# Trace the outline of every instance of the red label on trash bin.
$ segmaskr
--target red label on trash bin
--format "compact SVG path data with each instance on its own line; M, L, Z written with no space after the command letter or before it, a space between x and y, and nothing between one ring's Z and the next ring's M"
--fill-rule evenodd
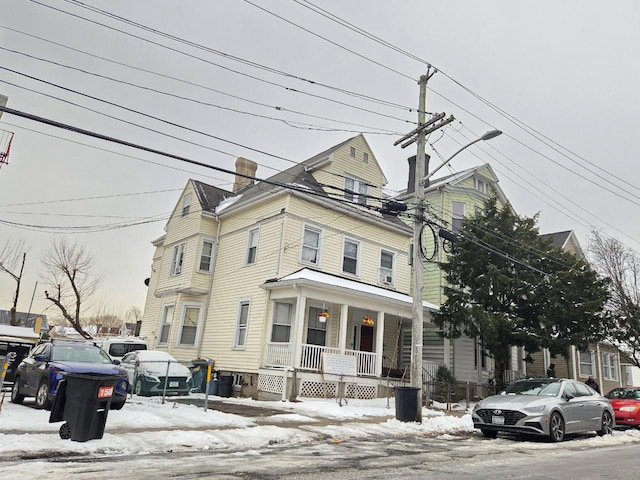
M112 397L114 389L114 386L104 386L99 388L98 393L98 398L107 398Z

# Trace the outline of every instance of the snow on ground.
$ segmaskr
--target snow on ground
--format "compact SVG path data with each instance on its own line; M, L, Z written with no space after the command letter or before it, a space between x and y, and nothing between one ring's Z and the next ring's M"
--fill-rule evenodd
M163 405L160 398L132 397L121 411L109 411L104 438L81 442L62 440L57 433L61 423L48 424L49 412L35 409L28 404L16 405L9 403L8 394L0 411L0 457L8 458L17 454L33 456L68 455L80 454L115 455L194 450L238 450L248 451L276 443L290 445L320 440L337 441L374 436L415 435L435 435L445 438L459 432L474 431L470 414L462 411L447 415L442 410L423 409L423 423L401 422L395 419L395 399L350 400L340 406L335 399L304 399L294 402L260 402L249 399L231 398L223 401L255 407L259 406L285 412L277 415L249 418L168 400ZM640 430L626 430L604 437L591 437L578 440L586 446L620 445L630 443L640 443ZM546 442L527 443L527 448L544 449L554 447ZM478 448L492 448L493 442L478 442Z

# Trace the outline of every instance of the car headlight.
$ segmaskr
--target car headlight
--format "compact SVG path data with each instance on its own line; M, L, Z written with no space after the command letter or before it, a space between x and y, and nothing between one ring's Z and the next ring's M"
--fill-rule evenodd
M160 379L156 376L151 374L145 373L144 376L147 381L155 383L160 383Z
M531 413L543 413L546 407L545 405L537 405L539 406L529 407L525 409L524 410Z
M629 412L634 412L639 407L635 406L624 406L619 408L620 411Z

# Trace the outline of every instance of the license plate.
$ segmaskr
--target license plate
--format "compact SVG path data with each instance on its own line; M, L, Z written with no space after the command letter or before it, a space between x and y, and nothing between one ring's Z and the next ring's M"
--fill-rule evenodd
M492 416L492 423L494 424L503 425L504 423L504 417L502 416Z
M170 388L175 388L179 387L179 381L172 381L168 383Z

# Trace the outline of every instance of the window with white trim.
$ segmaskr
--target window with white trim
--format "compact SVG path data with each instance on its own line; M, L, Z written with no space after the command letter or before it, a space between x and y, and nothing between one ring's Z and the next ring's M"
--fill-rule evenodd
M170 331L174 313L175 307L174 303L169 305L164 305L158 339L158 345L166 345L169 340Z
M211 240L204 239L202 242L200 259L199 264L199 271L204 272L211 272L212 268L213 248L214 242Z
M170 275L173 276L180 274L182 269L184 258L185 244L184 242L174 246L173 253Z
M243 348L246 346L249 312L250 302L249 300L242 300L239 304L237 317L235 337L234 338L234 348Z
M311 345L326 346L327 322L320 322L319 319L320 313L324 310L318 307L309 307L309 313L307 335L306 343Z
M358 275L359 263L359 254L360 246L359 242L349 239L345 239L343 247L343 258L342 271L349 274Z
M183 197L182 208L182 215L183 217L188 215L190 211L191 201L192 195L193 194L189 193Z
M477 178L474 178L475 185L475 189L485 194L489 194L490 192L490 187L489 183L476 177Z
M178 342L178 346L196 346L201 317L201 305L191 304L186 304L183 308L182 322Z
M394 281L394 253L386 250L381 250L380 255L379 282L386 285L393 285Z
M320 263L320 246L321 230L317 228L306 225L305 224L303 233L301 257L301 262L317 265Z
M465 204L461 202L457 202L453 201L452 204L452 219L451 224L453 232L457 232L461 230L463 221L465 214Z
M293 305L289 303L277 302L274 305L274 311L271 342L281 342L288 343L290 339L291 326L293 309Z
M355 157L356 155L356 151L355 147L351 146L353 147L350 147L350 155L351 157Z
M257 256L258 237L259 229L255 228L249 231L247 251L246 261L246 265L255 264Z
M363 161L364 163L368 163L369 159L369 157L368 153L364 152L363 155Z
M584 352L579 352L579 377L587 377L590 375L594 375L593 352L591 351Z
M613 380L617 381L618 377L618 362L616 354L606 352L601 354L602 360L602 367L603 375L604 379L609 380Z
M367 201L368 185L363 181L350 177L346 177L344 184L345 195L345 199L351 202L360 204L361 205L367 205Z

